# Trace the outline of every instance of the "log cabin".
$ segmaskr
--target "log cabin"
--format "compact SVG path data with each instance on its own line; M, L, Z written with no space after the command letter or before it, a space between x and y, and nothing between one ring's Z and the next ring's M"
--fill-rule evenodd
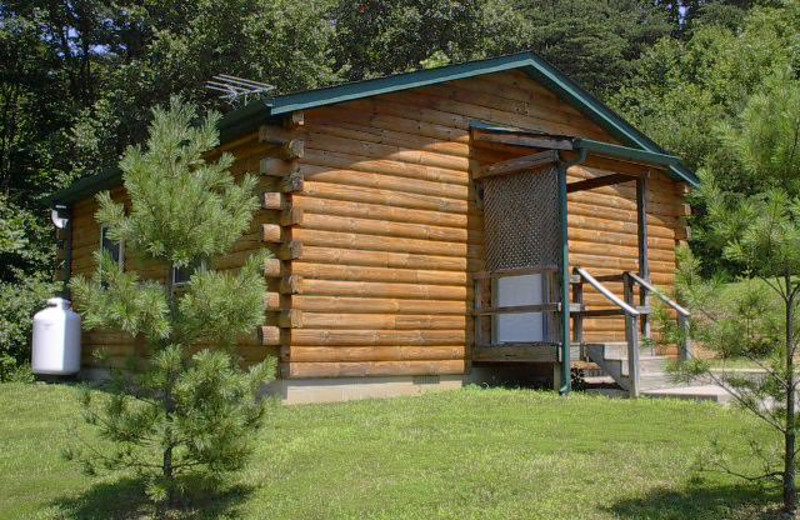
M570 392L571 369L596 362L635 396L644 390L639 341L650 334L650 301L655 295L671 306L685 327L689 314L665 295L675 282L676 247L688 239L686 193L699 182L694 173L586 91L536 55L529 52L260 99L228 113L220 123L221 151L235 154L233 174L260 173L259 196L263 204L250 229L229 254L212 262L215 269L238 269L254 251L267 247L275 255L263 266L268 285L265 325L237 344L245 363L279 355L281 372L272 389L289 402L313 402L396 395L459 387L466 383L521 378ZM174 284L187 282L165 268L144 268L124 259L124 244L109 244L94 217L96 192L109 189L117 201L125 198L119 171L85 178L52 196L53 211L70 222L61 235L61 279L94 271L92 252L107 246L128 269L140 269L143 276ZM83 332L84 376L99 377L108 366L143 352L143 345L115 331ZM90 354L101 347L109 355L102 366ZM691 345L684 344L677 351L685 356Z

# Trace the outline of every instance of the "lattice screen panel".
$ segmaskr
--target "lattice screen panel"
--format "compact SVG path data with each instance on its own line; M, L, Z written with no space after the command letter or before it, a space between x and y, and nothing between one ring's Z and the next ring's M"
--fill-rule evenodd
M561 249L561 235L557 169L554 167L548 170L490 177L483 180L484 225L485 229L486 266L489 271L549 265L560 265Z

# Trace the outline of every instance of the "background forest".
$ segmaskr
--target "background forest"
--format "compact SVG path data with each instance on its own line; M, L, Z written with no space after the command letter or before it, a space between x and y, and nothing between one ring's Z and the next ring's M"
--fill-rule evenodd
M142 141L151 114L149 108L178 94L202 107L224 109L202 83L216 73L228 73L266 82L285 92L532 49L594 93L672 153L682 156L689 166L727 187L748 192L748 173L720 145L719 125L736 118L754 92L776 73L798 77L800 57L800 0L361 0L199 0L187 3L158 0L4 0L0 5L0 321L0 380L12 378L17 366L27 360L30 317L54 291L55 235L44 198L78 178L115 166L126 145ZM704 235L704 200L694 197L693 248L708 269L722 268L718 246Z

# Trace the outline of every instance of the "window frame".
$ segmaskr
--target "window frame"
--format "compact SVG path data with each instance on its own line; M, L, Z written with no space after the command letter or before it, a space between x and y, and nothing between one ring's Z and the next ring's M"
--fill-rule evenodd
M106 241L116 244L118 251L118 256L116 262L120 269L124 270L125 262L125 248L123 240L117 241L113 241L107 237L107 233L110 227L101 224L100 229L100 251L102 252L107 251L111 253L106 247ZM103 269L101 265L99 269Z
M546 272L539 273L517 274L510 272L491 279L490 288L490 293L492 305L498 307L524 307L527 305L550 304L551 280ZM540 293L540 302L536 303L525 303L510 305L504 304L500 305L500 288L502 279L525 277L528 276L539 276ZM511 316L515 314L493 314L491 320L491 345L497 345L520 344L548 342L551 336L552 328L548 313L539 311L541 312L527 312L519 314L540 316L541 324L541 339L501 341L499 335L501 326L500 322L507 316Z
M207 270L207 263L205 259L201 259L193 262L183 268L172 266L170 270L170 286L173 291L185 288L189 283L192 275L199 271L202 272ZM179 281L177 279L177 274L184 269L189 270L187 269L193 268L185 280Z

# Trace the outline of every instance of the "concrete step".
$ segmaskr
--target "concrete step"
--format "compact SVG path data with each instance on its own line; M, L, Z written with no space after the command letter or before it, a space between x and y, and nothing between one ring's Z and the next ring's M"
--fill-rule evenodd
M639 359L640 375L651 373L662 373L666 371L670 358L663 356L640 356ZM619 358L621 365L621 371L623 375L629 375L629 365L627 355L623 358Z
M717 385L692 385L686 386L648 390L642 391L641 395L653 398L670 398L701 401L710 401L722 404L730 404L733 400L730 394L721 387Z
M675 381L673 375L665 372L652 372L650 373L641 373L639 378L640 384L639 388L641 392L661 389L685 387L691 383Z

